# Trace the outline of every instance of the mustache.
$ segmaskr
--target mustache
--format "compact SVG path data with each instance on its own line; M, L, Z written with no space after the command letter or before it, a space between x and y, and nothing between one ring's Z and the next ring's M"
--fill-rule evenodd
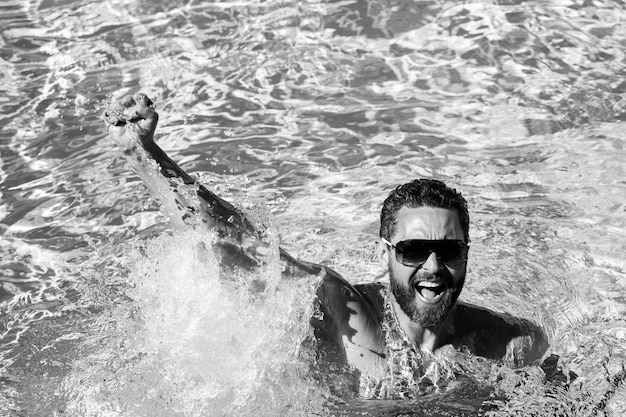
M427 272L420 271L416 271L416 273L411 276L409 280L409 286L415 288L419 281L423 281L440 282L448 287L452 286L451 285L451 281L450 277L447 277L443 274L435 274Z

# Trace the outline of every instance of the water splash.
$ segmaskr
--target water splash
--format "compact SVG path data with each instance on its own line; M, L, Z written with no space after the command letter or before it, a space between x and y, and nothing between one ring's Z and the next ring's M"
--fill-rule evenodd
M72 371L65 380L63 389L70 400L66 411L78 415L99 416L276 415L288 409L290 415L304 415L323 405L324 391L313 385L308 376L308 366L298 359L301 342L310 334L308 319L314 295L314 282L295 281L285 282L272 294L252 302L246 294L229 291L222 281L229 278L221 275L211 251L198 249L210 242L192 231L171 236L163 235L150 242L146 247L133 249L131 256L131 271L125 300L109 312L105 311L96 321L83 346L88 353L74 362Z

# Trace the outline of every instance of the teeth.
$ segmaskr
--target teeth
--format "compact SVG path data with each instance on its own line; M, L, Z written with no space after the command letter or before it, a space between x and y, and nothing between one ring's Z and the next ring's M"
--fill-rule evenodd
M418 282L418 286L430 288L433 288L441 286L441 284L433 282L424 281L419 283Z

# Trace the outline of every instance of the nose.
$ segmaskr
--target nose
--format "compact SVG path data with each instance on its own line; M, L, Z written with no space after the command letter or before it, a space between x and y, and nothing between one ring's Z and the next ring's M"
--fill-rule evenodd
M444 267L443 263L439 257L437 256L436 252L431 252L429 256L426 260L422 265L422 269L429 272L435 274L441 271Z

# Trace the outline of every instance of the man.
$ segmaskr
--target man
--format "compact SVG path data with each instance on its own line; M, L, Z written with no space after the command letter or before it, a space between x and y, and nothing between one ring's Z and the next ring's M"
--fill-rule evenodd
M158 117L151 102L143 93L110 103L103 115L109 136L119 146L129 162L154 196L161 201L162 209L176 226L204 227L216 235L215 249L223 267L238 266L253 271L268 264L273 256L281 260L285 276L311 276L322 277L317 292L321 314L312 320L319 338L336 346L340 358L360 372L362 393L373 398L409 397L419 391L421 358L423 352L435 352L446 345L488 358L501 360L519 366L539 359L547 347L545 334L532 323L457 301L464 284L469 246L469 216L466 202L462 196L439 181L420 179L400 186L385 200L381 214L380 240L376 245L378 259L389 272L389 285L375 284L354 286L326 266L296 260L276 245L267 227L248 213L221 198L193 179L174 163L153 140ZM262 292L265 284L260 278L253 287Z

